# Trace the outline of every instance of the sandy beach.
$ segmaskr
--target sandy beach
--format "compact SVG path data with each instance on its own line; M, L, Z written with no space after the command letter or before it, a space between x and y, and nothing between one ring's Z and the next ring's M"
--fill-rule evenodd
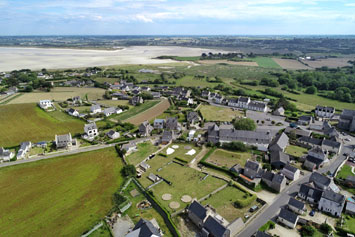
M50 69L72 68L81 67L118 65L131 64L154 64L169 63L173 61L169 60L152 59L158 56L166 55L181 56L195 56L210 52L217 52L217 51L209 49L168 46L134 46L116 50L95 50L73 49L34 48L0 47L0 71L6 71L17 70L26 68L27 69L38 70L43 68Z

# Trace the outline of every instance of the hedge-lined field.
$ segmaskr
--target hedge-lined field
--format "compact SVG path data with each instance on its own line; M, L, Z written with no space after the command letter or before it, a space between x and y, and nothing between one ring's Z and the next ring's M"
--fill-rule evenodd
M1 215L0 224L0 232L4 236L79 236L85 231L90 229L95 223L105 216L112 207L112 195L120 186L124 179L120 175L120 170L123 166L121 159L117 157L114 147L107 149L30 163L8 167L0 169L0 211Z

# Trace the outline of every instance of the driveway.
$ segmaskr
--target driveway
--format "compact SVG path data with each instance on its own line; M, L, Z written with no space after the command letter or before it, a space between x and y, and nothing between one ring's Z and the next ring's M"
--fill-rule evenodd
M130 230L133 229L134 225L133 221L132 221L127 215L123 217L118 219L116 223L113 226L113 230L112 230L114 237L125 237Z

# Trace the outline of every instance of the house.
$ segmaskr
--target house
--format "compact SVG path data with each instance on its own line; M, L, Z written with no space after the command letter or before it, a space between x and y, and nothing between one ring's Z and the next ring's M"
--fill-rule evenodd
M272 137L269 131L252 131L240 130L236 130L233 125L229 124L223 124L218 127L215 123L214 125L210 126L207 131L207 141L210 142L214 143L214 144L219 142L220 144L236 141L240 141L245 143L254 145L257 144L268 145L270 142Z
M197 112L193 111L189 112L187 114L187 121L189 124L193 124L199 122L200 120L200 118Z
M303 168L309 171L314 172L312 171L316 170L317 166L316 164L308 160L307 160L303 163L302 167L303 165Z
M267 112L268 108L266 103L261 101L251 101L249 97L240 97L237 99L230 99L228 102L228 106L251 110L256 111L263 112Z
M165 145L169 143L173 140L173 131L171 131L165 130L162 135L161 138L161 144Z
M299 191L297 195L298 195L298 197L312 204L317 204L320 200L323 192L324 191L315 187L311 184L301 184L300 190Z
M29 140L28 142L23 142L20 144L20 148L17 154L17 159L20 159L25 158L26 153L31 149L32 144Z
M341 114L340 117L338 125L338 128L352 132L354 132L355 130L355 110L350 110L344 109Z
M120 92L116 92L112 94L111 95L112 100L127 100L129 99L128 95L125 94Z
M295 128L287 127L284 131L285 133L289 135L293 133L294 134L298 137L302 137L302 136L306 137L310 137L312 132L308 130L306 130Z
M334 107L330 107L322 106L317 105L315 109L315 114L317 117L326 118L331 118L333 117L335 112L335 108Z
M281 209L281 210L277 218L277 221L283 224L292 229L294 229L295 228L298 221L299 217L298 215L286 209Z
M187 138L188 141L193 141L194 139L194 135L195 137L196 130L190 130Z
M230 171L234 172L238 174L242 173L243 167L242 169L241 165L237 164L233 166L230 168Z
M270 150L268 151L280 151L284 152L286 148L289 144L289 139L287 135L283 132L277 136L273 140L269 145L268 149Z
M271 151L270 156L270 163L272 167L277 169L281 169L287 165L290 161L290 159L289 155L281 151Z
M125 236L128 237L160 237L162 236L160 228L158 225L158 224L154 218L153 220L155 221L149 221L142 218L139 221L134 227L132 231Z
M259 184L261 180L261 173L262 171L261 167L259 163L255 161L247 160L247 161L243 170L242 174L239 175L239 176L246 184L250 185L255 186Z
M45 110L51 108L53 108L53 104L52 101L48 100L40 100L39 103L40 108L45 109Z
M282 169L281 173L288 179L294 181L298 179L300 175L300 170L297 168L288 164Z
M9 150L7 150L2 147L0 147L0 160L3 161L10 161L15 155L14 153Z
M121 150L123 150L127 153L125 154L126 156L133 152L137 150L137 148L136 143L132 142L128 142L130 143L124 144L121 146Z
M101 106L97 104L95 104L91 106L90 110L92 114L95 114L103 112L102 111Z
M274 173L269 171L265 171L262 175L261 178L263 183L265 183L268 187L277 192L281 192L286 186L286 179L283 175L277 174Z
M140 96L135 96L133 97L129 100L129 103L134 106L136 106L142 104L143 104L144 101L142 97Z
M202 237L211 237L209 236L218 237L230 237L230 230L224 226L221 222L214 217L209 215L203 225L202 232Z
M339 153L342 147L342 145L340 142L332 140L326 139L320 139L309 137L300 137L298 140L299 143L306 146L310 147L314 147L317 146L321 148L326 152L331 152L336 154L340 154Z
M117 132L113 130L110 130L110 131L106 133L106 137L107 136L111 139L116 139L120 137L120 133Z
M248 109L248 106L251 100L250 101L250 97L239 97L238 100L238 105L237 107L241 108Z
M330 214L337 217L340 217L345 204L345 196L341 194L339 194L335 192L330 189L328 189L324 191L318 204L318 209L322 211Z
M208 98L210 94L210 91L206 90L203 90L201 93L201 97L206 98Z
M163 129L165 125L165 120L163 119L155 119L154 122L153 127L154 125L154 129Z
M250 110L262 112L267 112L268 110L267 104L261 101L251 101L248 106L249 111Z
M300 116L297 123L300 125L305 125L303 126L309 125L314 122L314 118L312 116L306 115L302 115L304 116Z
M139 135L145 137L150 136L151 132L153 131L153 127L150 125L149 121L144 121L139 127Z
M111 116L112 115L117 113L117 112L116 108L112 107L108 108L105 108L103 111L104 115L107 117Z
M150 165L145 162L141 162L139 165L139 166L145 173L150 167Z
M346 202L345 213L347 214L354 215L355 213L355 203L353 199L349 200L349 198Z
M292 197L290 197L289 201L287 207L288 205L288 209L300 215L302 215L304 214L306 210L306 206L303 202L296 199Z
M306 156L306 160L311 162L315 164L316 164L316 168L320 168L325 162L328 162L328 160L326 152L321 148L317 146L308 151L308 155Z
M71 134L72 133L67 133L69 134L59 135L55 135L55 141L56 147L57 149L62 148L70 148L73 144L73 140Z
M317 172L313 172L310 177L309 180L310 183L313 183L314 186L319 189L322 190L330 189L337 193L340 191L338 187L337 187L332 179Z
M89 124L85 124L84 127L84 131L86 135L89 139L92 139L99 135L98 129L96 125L96 123L91 123Z
M76 110L72 108L71 108L67 110L68 114L72 116L77 117L79 116L79 112Z
M153 97L153 99L159 99L161 97L161 93L159 92L152 92L150 93Z
M197 227L201 229L203 226L203 224L208 214L208 210L197 201L195 199L189 206L187 212L189 218Z
M278 108L273 111L273 115L280 116L284 116L285 111L283 107L280 107Z
M170 117L166 119L165 124L165 128L168 130L180 130L178 122L178 118L176 117Z

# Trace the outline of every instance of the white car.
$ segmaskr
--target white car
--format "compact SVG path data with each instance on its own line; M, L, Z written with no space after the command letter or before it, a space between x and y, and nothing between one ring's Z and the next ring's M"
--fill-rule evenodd
M346 138L345 137L345 141L350 142L351 140L352 139Z

